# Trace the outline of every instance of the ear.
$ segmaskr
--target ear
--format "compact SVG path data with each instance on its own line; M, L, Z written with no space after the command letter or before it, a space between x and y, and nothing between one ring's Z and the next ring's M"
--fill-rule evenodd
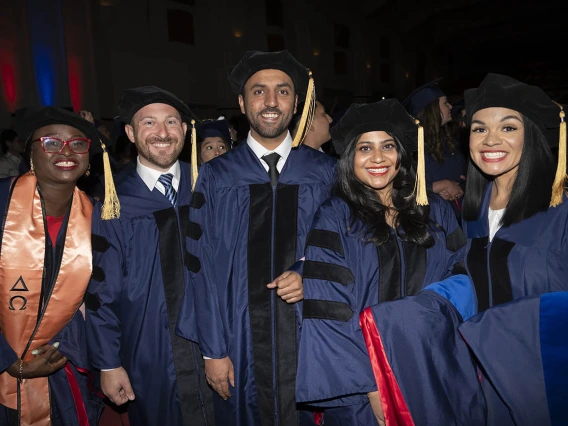
M293 114L296 114L297 110L298 100L298 96L296 93L295 97L294 110Z
M129 139L132 143L135 143L135 134L133 126L129 125L131 124L126 124L125 127L125 131Z
M241 113L246 115L245 108L245 104L243 96L239 94L238 96L238 100L241 112Z
M186 136L188 126L186 122L182 122L182 123L183 134L185 138L185 134Z

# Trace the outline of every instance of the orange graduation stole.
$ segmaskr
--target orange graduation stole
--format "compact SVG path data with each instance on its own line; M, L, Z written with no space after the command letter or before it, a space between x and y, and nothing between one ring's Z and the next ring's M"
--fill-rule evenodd
M48 342L69 323L81 304L92 272L91 223L92 203L83 192L75 188L69 214L69 218L59 273L49 295L39 311L42 294L42 281L51 277L44 277L45 272L44 261L45 256L47 227L36 178L28 175L22 175L13 183L6 213L0 252L0 330L14 351L26 362L33 359L32 351ZM24 379L20 382L6 372L0 374L0 404L19 411L20 425L49 426L51 413L47 378Z

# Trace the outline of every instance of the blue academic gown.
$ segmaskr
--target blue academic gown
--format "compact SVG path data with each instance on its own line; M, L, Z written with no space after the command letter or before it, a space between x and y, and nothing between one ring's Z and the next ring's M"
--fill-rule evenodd
M68 358L72 373L77 381L89 420L90 425L96 426L103 409L103 399L94 391L98 386L98 377L92 374L85 373L89 367L87 352L85 322L81 313L77 311L71 320L48 344L60 343L59 351ZM75 404L65 370L64 368L49 376L49 381L51 409L51 418L53 426L77 426L79 423ZM61 261L67 218L63 224L58 235L55 247L53 246L48 233L46 237L48 245L45 258L46 272L44 284L48 289L53 286L57 277L56 272ZM4 371L19 358L7 342L2 334L0 334L0 371ZM0 211L5 212L9 197L10 184L13 178L0 179ZM15 411L0 405L0 425L7 425L17 424L17 415ZM82 372L77 371L78 367Z
M568 424L568 411L565 406L568 401L568 291L545 293L539 296L522 297L486 310L459 326L459 331L475 356L484 374L484 390L489 390L488 406L490 410L489 425L513 424L517 426L559 426Z
M324 425L372 425L376 423L366 394L377 389L359 322L359 313L369 306L417 294L427 285L444 279L457 272L466 273L460 263L464 257L465 238L448 204L435 194L430 199L430 218L436 225L431 226L436 245L427 249L414 244L404 242L393 232L388 240L379 247L362 241L361 234L365 232L364 226L359 220L351 227L351 212L345 201L336 197L329 199L318 211L308 238L303 273L304 291L302 331L299 350L296 395L298 401L324 408Z
M100 220L100 205L96 204L93 221L94 268L86 299L89 353L93 366L98 369L124 367L128 374L136 399L128 404L128 414L131 425L211 425L214 421L210 400L211 393L203 374L203 361L197 345L175 335L175 326L184 289L189 283L189 273L184 265L186 237L188 233L189 203L191 195L190 169L188 164L181 163L181 176L178 194L178 207L174 208L165 196L156 189L150 191L134 168L119 180L117 191L121 205L120 218L108 221Z
M186 292L179 323L179 334L191 339L198 339L204 355L214 358L231 357L235 371L235 386L228 401L215 396L215 411L217 424L249 426L293 426L312 423L313 415L297 412L295 400L295 383L297 356L298 304L288 304L280 299L274 290L267 289L266 285L288 269L303 256L305 240L317 208L328 197L335 170L336 160L309 147L301 146L291 151L280 174L278 184L272 188L268 174L248 144L243 144L203 165L191 202L190 269L195 296ZM193 314L197 317L198 334L193 336Z
M563 203L513 225L499 228L491 242L489 240L488 208L493 184L489 184L480 211L480 215L477 221L464 221L464 230L468 240L467 244L466 267L475 287L480 312L502 304L528 296L536 297L546 293L568 290L568 202L568 198L564 195ZM484 380L483 385L488 405L488 425L519 425L514 415L490 380ZM483 334L486 342L477 352L489 348L507 350L513 343L514 333L510 334L511 339L501 339L498 333ZM526 374L522 360L522 352L507 364L507 373L511 379L518 375ZM504 327L504 333L525 315L511 309L508 321L495 322L494 327ZM467 325L468 333L474 333L472 325ZM508 312L503 309L502 315Z
M458 326L476 314L476 299L472 284L467 275L455 275L445 280L428 285L417 295L404 297L394 301L380 303L365 309L359 317L381 399L386 423L402 426L427 425L451 425L484 426L486 419L486 407L477 369L467 345L457 332Z

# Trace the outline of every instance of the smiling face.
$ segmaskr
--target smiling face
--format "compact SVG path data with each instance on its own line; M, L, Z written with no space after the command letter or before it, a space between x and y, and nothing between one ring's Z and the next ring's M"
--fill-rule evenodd
M187 129L187 124L181 120L179 112L171 105L159 103L153 103L145 106L135 113L130 125L124 127L131 142L135 143L140 159L140 163L150 168L160 171L167 171L177 160L183 148Z
M204 138L201 144L200 154L201 162L204 163L226 152L227 150L227 145L223 139L224 138L218 137L213 136L211 137Z
M246 115L250 124L252 137L264 146L273 147L283 141L288 132L288 127L293 116L296 111L297 98L291 78L285 73L279 70L267 69L256 72L250 77L243 88L243 94L239 96L239 103L242 113Z
M524 142L524 122L521 114L515 110L493 107L477 111L472 118L470 138L470 152L472 160L485 174L495 177L510 177L516 174L522 154Z
M394 138L384 131L373 131L361 135L356 143L354 159L354 173L358 180L375 190L384 204L386 205L390 204L392 188L394 180L399 171L398 162L398 153Z
M40 141L32 142L31 151L31 158L33 162L36 177L39 183L60 184L76 183L79 178L87 171L89 164L89 153L77 154L72 152L68 145L65 145L62 151L58 153L48 153L43 150ZM70 126L62 124L52 124L38 129L33 133L32 140L38 139L42 137L52 137L67 141L76 138L85 138L86 136L80 131Z

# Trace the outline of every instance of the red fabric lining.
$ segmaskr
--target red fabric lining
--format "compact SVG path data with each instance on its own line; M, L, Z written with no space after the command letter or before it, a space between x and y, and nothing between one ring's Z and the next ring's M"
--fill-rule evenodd
M79 386L75 376L72 370L71 365L68 361L65 365L65 370L67 378L72 394L73 399L75 404L78 421L80 426L89 426L89 422L88 417L84 403Z
M365 340L375 379L379 390L381 403L385 419L386 426L414 426L414 423L389 362L377 327L375 323L371 308L369 307L364 310L360 315L360 324Z

